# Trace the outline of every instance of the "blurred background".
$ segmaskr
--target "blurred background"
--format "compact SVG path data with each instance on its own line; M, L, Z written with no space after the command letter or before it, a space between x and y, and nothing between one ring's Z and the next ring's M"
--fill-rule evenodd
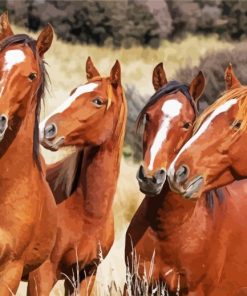
M135 121L139 112L154 92L152 85L152 70L158 63L163 62L168 79L175 79L189 84L200 68L204 73L207 80L205 93L200 100L200 111L213 102L224 89L224 71L229 62L232 63L236 74L243 84L247 83L246 67L247 63L247 1L199 0L182 0L178 1L156 0L80 1L25 0L0 0L0 11L8 10L10 19L16 34L25 32L35 37L40 29L49 22L53 25L56 36L51 48L44 57L48 63L47 69L50 76L51 82L45 105L42 111L42 117L46 116L66 99L73 88L82 83L86 82L85 67L85 62L88 56L92 58L100 73L107 76L116 59L120 61L122 68L122 82L125 89L129 109L126 138L117 193L115 198L114 211L116 218L116 237L114 245L110 253L101 265L99 269L94 295L120 295L125 279L124 250L124 237L126 229L132 217L143 197L139 192L135 176L140 161L142 157L142 144L141 135L135 133ZM42 150L47 162L53 162L63 157L68 151L53 153ZM54 288L53 295L63 295L61 284ZM23 285L17 295L25 295Z

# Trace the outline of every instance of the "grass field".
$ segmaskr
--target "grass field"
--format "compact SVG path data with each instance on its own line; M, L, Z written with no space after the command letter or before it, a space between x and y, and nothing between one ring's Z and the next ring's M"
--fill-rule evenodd
M88 56L91 56L96 66L103 75L108 75L112 66L118 58L122 67L122 75L123 85L130 83L136 86L141 94L152 93L153 90L151 82L152 70L157 63L163 61L167 74L168 78L176 78L173 76L180 67L187 65L197 65L201 56L211 51L231 47L228 43L218 40L217 36L204 37L202 36L189 36L178 42L174 42L164 41L159 49L154 49L138 47L130 49L125 49L99 48L95 46L76 45L68 44L54 39L52 47L46 55L46 60L49 65L47 69L50 75L51 82L50 93L47 94L45 107L42 111L42 117L48 115L52 110L63 102L74 87L86 81L85 77L85 62ZM101 296L110 295L122 295L119 291L114 292L114 288L110 294L108 288L114 281L117 288L122 288L125 280L124 249L124 235L129 222L132 216L142 199L142 195L139 191L135 177L138 165L122 159L121 171L117 191L114 204L114 211L116 218L116 239L113 247L110 253L100 266L97 277L97 282L94 295ZM66 151L56 153L42 150L47 162L54 162L65 155ZM63 295L63 289L61 283L55 287L51 295ZM25 295L25 284L22 284L16 295ZM14 27L14 31L17 33L23 32L23 29Z

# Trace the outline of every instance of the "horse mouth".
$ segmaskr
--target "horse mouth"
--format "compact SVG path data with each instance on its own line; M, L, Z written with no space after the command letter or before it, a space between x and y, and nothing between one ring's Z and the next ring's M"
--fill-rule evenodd
M0 135L0 142L3 140L7 130L7 127Z
M146 195L149 196L156 196L160 194L162 190L163 187L161 186L160 188L156 188L155 190L146 189L139 187L141 192Z
M199 177L194 178L188 185L182 194L186 199L189 199L197 197L195 195L198 193L202 186L204 181L202 176L197 176Z
M58 151L61 147L63 144L65 140L65 138L64 137L60 137L60 138L55 141L56 142L52 141L53 142L45 140L41 143L43 147L52 151Z

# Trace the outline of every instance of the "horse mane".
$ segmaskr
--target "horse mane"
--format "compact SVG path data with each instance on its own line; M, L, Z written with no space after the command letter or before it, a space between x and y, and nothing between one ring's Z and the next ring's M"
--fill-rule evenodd
M224 195L222 191L222 188L215 188L217 189L213 189L205 193L206 203L207 208L212 209L214 209L215 205L214 199L214 195L216 197L220 204L222 204L224 200Z
M40 171L41 169L41 163L39 155L39 123L41 106L41 102L44 97L45 90L47 87L47 77L49 80L49 78L45 65L46 64L43 60L39 55L36 48L36 41L32 38L29 36L25 34L17 34L6 38L1 41L0 46L0 51L1 51L10 46L16 44L24 44L30 47L35 57L35 58L38 62L41 74L41 77L39 86L36 93L36 98L35 119L35 123L33 133L33 157L36 164Z
M76 188L78 184L79 179L81 170L83 158L83 150L77 150L77 151L58 162L47 167L46 178L58 204L60 199L67 198L73 193Z
M193 133L197 133L196 132L208 116L221 105L230 100L236 98L239 102L239 109L236 115L235 121L239 121L238 120L242 122L239 130L242 131L246 129L247 127L247 86L241 86L231 90L225 91L213 104L206 108L196 120L194 124L194 126Z
M195 103L191 96L189 91L189 87L187 84L183 84L175 80L169 82L155 92L153 96L149 99L147 103L143 108L137 118L137 130L140 126L142 120L145 114L149 107L153 105L161 98L165 95L174 93L179 92L179 91L183 93L187 99L191 102L192 107L193 107L196 114L198 113L198 111Z

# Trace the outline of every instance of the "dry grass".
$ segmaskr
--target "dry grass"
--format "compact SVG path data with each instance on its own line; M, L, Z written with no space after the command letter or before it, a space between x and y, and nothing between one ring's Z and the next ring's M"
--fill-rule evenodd
M112 66L117 58L120 60L122 68L122 78L124 84L134 84L142 94L149 93L152 91L151 78L152 71L155 65L163 60L167 72L168 78L172 78L176 70L180 67L188 64L197 65L201 56L213 50L232 47L228 43L218 40L216 36L206 37L201 37L189 36L185 39L176 43L174 42L164 41L159 49L153 49L138 47L127 49L99 48L95 46L77 45L73 45L55 40L51 48L45 57L49 65L48 70L52 84L50 94L47 95L46 106L42 111L42 116L48 115L52 110L63 102L67 97L70 91L77 85L85 81L85 64L86 58L90 55L101 73L108 75ZM99 267L94 295L100 296L109 295L121 295L120 288L122 288L125 280L124 247L124 237L127 226L132 216L142 199L142 195L139 191L135 177L138 166L123 159L121 167L121 171L114 206L114 211L116 215L116 239L113 247L108 256ZM54 153L42 150L47 162L52 162L64 156L66 152ZM54 289L52 295L63 295L63 290L60 283ZM25 288L23 284L16 295L25 295ZM24 32L22 29L14 27L16 33ZM111 291L109 294L109 286Z

